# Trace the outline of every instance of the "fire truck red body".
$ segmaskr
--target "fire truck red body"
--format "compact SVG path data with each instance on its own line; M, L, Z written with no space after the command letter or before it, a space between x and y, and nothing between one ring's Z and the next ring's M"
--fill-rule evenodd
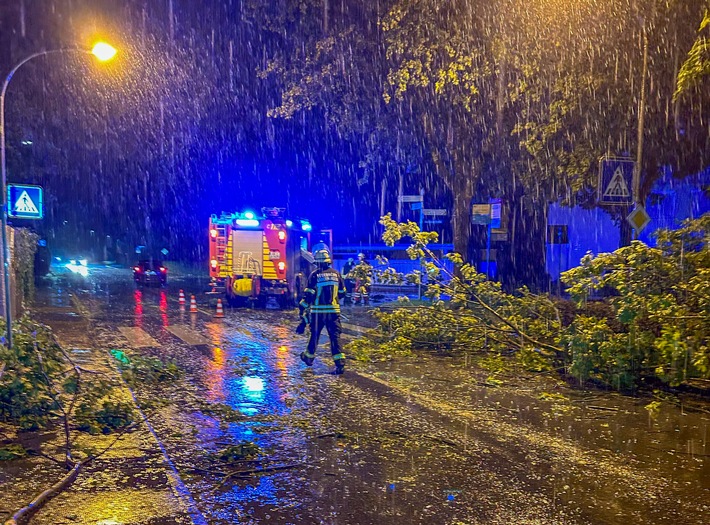
M213 285L223 287L228 301L234 305L244 305L251 301L263 307L272 298L283 308L295 305L305 289L308 276L314 268L311 250L312 227L308 221L286 219L282 208L263 208L261 214L249 211L218 216L212 215L209 222L210 274ZM325 237L327 245L332 246L331 232L326 230L319 235L319 242Z

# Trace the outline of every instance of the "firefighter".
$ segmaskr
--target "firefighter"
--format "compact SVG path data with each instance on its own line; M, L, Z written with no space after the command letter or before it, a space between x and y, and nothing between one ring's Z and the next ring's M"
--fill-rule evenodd
M352 295L354 287L354 282L353 278L349 275L352 270L355 266L354 260L351 256L347 261L343 267L342 272L342 276L344 280L345 284L346 292L346 303L352 303Z
M316 349L320 335L324 327L327 329L330 340L332 356L335 364L334 374L343 374L345 367L345 357L341 350L340 336L342 331L340 317L340 306L339 301L345 294L345 289L342 277L338 271L331 267L332 260L329 251L321 248L315 252L314 258L318 268L310 275L307 288L305 289L303 298L299 305L301 316L310 326L310 335L307 350L301 353L300 358L308 366L312 366L315 358Z
M358 306L361 302L368 306L369 302L369 292L371 287L372 275L372 267L367 260L364 253L358 253L358 263L352 271L355 277L355 284L353 296L354 302Z

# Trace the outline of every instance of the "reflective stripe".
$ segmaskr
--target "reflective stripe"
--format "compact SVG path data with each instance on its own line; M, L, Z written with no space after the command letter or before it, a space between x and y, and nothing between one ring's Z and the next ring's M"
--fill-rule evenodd
M315 290L314 290L310 288L306 288L304 291L304 294L310 293L315 294Z
M331 305L327 304L325 305L314 305L310 307L312 313L340 313L340 305Z
M345 359L345 355L343 353L339 353L332 356L334 361L340 360L344 360Z
M313 354L311 354L306 351L303 352L303 353L307 358L311 359L315 357L315 353Z

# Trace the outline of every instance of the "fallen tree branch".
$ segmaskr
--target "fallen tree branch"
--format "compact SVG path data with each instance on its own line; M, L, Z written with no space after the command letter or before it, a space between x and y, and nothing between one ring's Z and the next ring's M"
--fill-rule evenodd
M72 399L69 410L65 409L61 401L61 393L57 388L56 392L53 382L44 368L44 362L35 339L33 346L39 365L40 371L45 379L47 386L47 390L48 394L53 400L62 413L63 428L65 436L65 455L66 467L71 470L75 465L71 452L71 439L69 415L70 415L78 395L81 376L80 372L76 372L77 376L77 388Z
M128 432L147 420L148 416L145 417L123 428L111 443L99 452L88 457L85 460L74 463L67 467L72 469L59 481L36 497L32 502L17 511L4 525L21 525L25 523L44 506L47 502L70 486L75 480L82 468L99 458L109 450Z
M517 326L511 321L500 314L480 297L474 290L472 286L450 272L445 268L441 268L450 278L455 280L467 290L473 300L467 300L466 302L480 305L484 310L504 324L509 327L522 338L529 343L550 353L549 357L554 356L559 357L562 352L560 348L535 339ZM440 260L428 247L424 246L423 249L424 253L434 260Z
M620 410L617 408L610 407L606 407L595 405L587 405L586 408L591 409L603 411L617 412Z
M217 476L227 476L229 473L221 471L206 469L187 465L182 465L175 463L178 467L197 472Z
M269 472L286 470L298 467L303 465L303 463L294 463L290 464L270 466L233 472L229 476L247 476Z
M78 475L80 470L84 466L84 462L77 462L74 466L67 474L67 475L48 489L40 494L29 504L16 512L10 519L5 522L5 525L20 525L25 523L45 505L49 500L72 484Z
M253 475L270 472L279 471L295 468L304 464L302 463L291 463L293 464L280 465L237 471L232 472L226 475L215 488L209 491L206 495L211 495L219 490L231 479L236 477L239 478L246 478Z

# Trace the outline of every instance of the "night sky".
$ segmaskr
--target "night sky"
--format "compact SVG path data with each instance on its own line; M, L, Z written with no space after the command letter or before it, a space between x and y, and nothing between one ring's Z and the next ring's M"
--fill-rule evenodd
M71 53L38 59L24 66L12 81L7 97L7 133L9 182L40 184L45 188L45 220L35 223L15 221L16 225L34 227L58 251L81 249L109 234L129 247L143 243L156 250L166 246L177 257L203 256L208 215L271 206L287 207L289 215L310 218L316 225L334 229L338 242L368 242L376 236L382 181L366 177L358 166L364 154L357 137L343 137L329 129L321 110L307 111L290 120L267 118L267 110L280 102L274 80L257 78L257 73L282 42L247 18L240 2L58 0L5 1L0 8L0 69L6 72L13 63L38 50L91 45L99 37L120 49L115 62L98 64L90 56ZM389 210L396 209L396 184L391 184L386 195Z

